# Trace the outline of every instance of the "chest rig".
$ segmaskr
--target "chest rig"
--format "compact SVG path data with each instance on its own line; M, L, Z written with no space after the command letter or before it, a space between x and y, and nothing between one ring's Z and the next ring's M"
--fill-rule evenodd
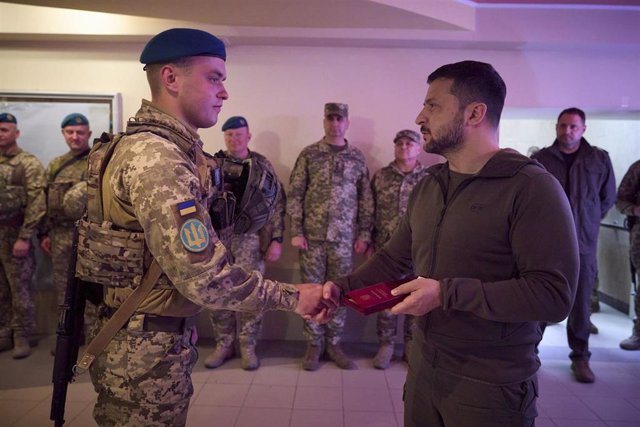
M24 211L27 201L27 194L25 188L25 169L22 163L16 158L17 156L7 158L3 158L0 164L0 191L3 195L0 195L0 225L11 225L18 226L22 223Z
M136 288L140 283L144 273L153 260L146 246L143 232L123 229L114 225L110 218L105 217L105 202L103 188L103 177L107 166L117 146L123 137L141 132L153 132L155 126L129 122L128 132L112 136L106 133L96 140L88 158L87 187L87 211L85 217L79 221L78 232L78 254L76 268L77 277L85 281L111 286ZM200 185L200 189L205 198L202 203L208 206L212 195L211 189L215 179L217 166L214 159L196 153L195 159ZM171 286L164 275L159 282L160 287Z

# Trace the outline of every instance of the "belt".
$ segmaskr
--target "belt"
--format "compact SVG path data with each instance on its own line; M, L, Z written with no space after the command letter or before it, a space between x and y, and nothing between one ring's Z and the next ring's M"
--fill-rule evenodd
M142 323L142 331L149 332L158 332L183 333L189 328L196 324L197 316L185 317L180 317L164 316L149 314L135 314L134 317L143 316ZM117 309L115 308L102 306L100 310L100 315L103 317L109 318L114 314ZM129 322L123 326L123 330L127 328Z

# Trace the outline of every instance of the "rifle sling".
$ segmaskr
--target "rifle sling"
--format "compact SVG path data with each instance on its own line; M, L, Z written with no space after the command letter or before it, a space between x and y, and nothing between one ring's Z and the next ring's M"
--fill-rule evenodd
M140 284L126 299L92 340L88 345L82 356L74 368L74 372L80 371L81 373L88 369L98 355L99 356L113 338L132 316L140 305L148 295L161 275L162 271L155 258L145 273Z

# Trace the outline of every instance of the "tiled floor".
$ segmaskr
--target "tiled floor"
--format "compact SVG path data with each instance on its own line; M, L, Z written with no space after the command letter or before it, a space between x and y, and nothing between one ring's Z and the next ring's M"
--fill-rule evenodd
M299 368L299 359L304 351L304 343L267 341L260 343L258 350L262 358L262 366L255 372L242 371L237 358L214 370L206 370L201 362L212 347L202 345L200 358L193 379L195 388L188 419L188 426L266 426L345 427L402 426L402 389L407 368L399 361L386 371L372 369L369 358L375 351L375 344L353 344L346 346L347 352L356 358L360 368L354 371L341 371L330 363L325 363L318 372L306 372ZM600 334L591 337L592 367L597 376L595 384L581 384L574 382L569 370L564 324L550 325L540 348L543 365L540 372L539 427L640 427L640 352L626 352L618 348L618 342L630 333L631 319L604 305L602 312L592 315L593 322L600 328ZM47 337L40 343L32 357L19 361L12 360L9 352L0 353L0 426L50 426L51 371L52 359L49 352L53 337ZM66 413L67 425L79 427L95 426L91 416L95 395L86 375L70 387Z

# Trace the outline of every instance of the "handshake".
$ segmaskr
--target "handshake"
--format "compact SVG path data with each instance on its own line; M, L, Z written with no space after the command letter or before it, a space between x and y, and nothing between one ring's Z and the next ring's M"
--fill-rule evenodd
M332 282L327 282L323 285L315 283L308 283L295 285L299 292L299 297L295 312L306 320L311 320L320 323L327 323L333 316L336 309L340 306L341 290Z

